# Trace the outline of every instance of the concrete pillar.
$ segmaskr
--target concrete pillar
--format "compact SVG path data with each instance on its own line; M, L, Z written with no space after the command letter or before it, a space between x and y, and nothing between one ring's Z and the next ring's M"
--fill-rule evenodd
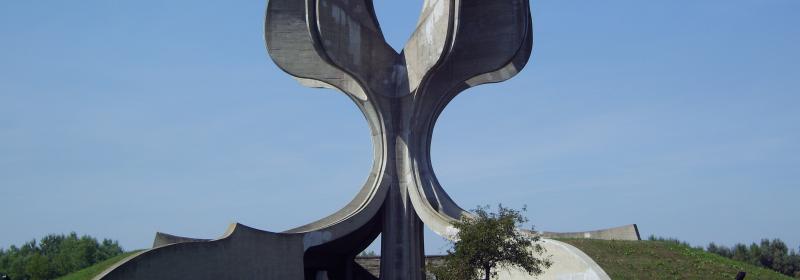
M390 190L384 205L383 227L381 243L381 279L400 280L424 280L424 247L423 224L414 210L405 190L398 185L393 185Z

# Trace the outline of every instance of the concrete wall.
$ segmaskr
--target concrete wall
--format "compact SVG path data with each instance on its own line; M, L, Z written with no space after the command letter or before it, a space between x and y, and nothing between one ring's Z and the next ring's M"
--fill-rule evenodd
M628 225L612 228L599 230L580 232L568 232L564 233L554 232L540 232L541 236L548 238L563 239L567 238L584 239L618 240L641 240L637 224Z
M240 225L234 225L223 238L210 241L175 243L143 252L119 263L93 279L146 279L150 280L171 279L304 279L303 254L303 241L301 235L290 235L260 231Z

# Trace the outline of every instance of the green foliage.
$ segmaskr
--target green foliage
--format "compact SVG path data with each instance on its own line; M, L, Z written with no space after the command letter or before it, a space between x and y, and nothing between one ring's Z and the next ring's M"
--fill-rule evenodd
M746 279L774 280L790 280L791 278L780 273L751 264L737 261L682 244L685 242L663 241L619 241L580 239L566 239L561 241L568 243L578 248L594 259L605 271L614 280L637 279L668 280L679 279L728 280L734 279L739 270L747 273Z
M683 246L687 247L691 247L692 246L688 243L684 241L682 241L676 238L668 238L659 236L651 235L648 238L649 241L656 241L666 243Z
M709 244L706 250L711 253L735 260L759 266L773 270L789 276L800 278L800 255L794 250L790 251L784 242L779 239L770 240L768 239L762 239L760 244L752 243L749 247L743 244L736 244L733 248L717 245L714 243Z
M770 240L763 238L759 244L753 243L749 246L740 243L730 247L719 245L713 242L708 245L705 249L706 251L729 259L773 270L788 276L800 278L800 255L794 250L789 250L786 244L779 239ZM667 238L650 236L649 241L657 241L689 247L688 243L672 238Z
M39 241L33 240L24 244L18 248L12 245L8 250L0 249L0 275L5 275L12 280L29 280L52 279L89 266L106 259L121 254L123 251L116 241L106 239L99 243L95 238L88 236L78 236L75 232L68 235L47 235Z
M458 279L458 280L483 278L488 279L497 273L497 266L517 267L533 275L540 274L553 263L550 260L541 256L545 251L540 242L540 236L520 231L516 228L528 221L519 211L499 205L497 213L489 212L489 207L479 207L473 210L474 216L466 216L452 225L458 230L457 241L452 242L453 247L445 257L442 265L431 268L431 272L440 280Z

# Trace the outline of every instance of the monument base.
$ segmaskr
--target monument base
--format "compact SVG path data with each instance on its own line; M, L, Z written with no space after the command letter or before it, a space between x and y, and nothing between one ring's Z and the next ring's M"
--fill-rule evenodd
M535 279L539 280L543 279L548 280L574 279L589 280L610 280L610 278L601 267L600 267L589 257L577 248L566 243L550 239L543 239L542 244L547 250L547 252L554 264L542 274L538 276L534 277L519 269L508 269L500 268L497 277L491 279L496 280L530 280ZM380 257L358 257L355 262L362 267L373 277L378 280L380 268ZM439 265L443 264L444 256L427 256L426 261L426 266ZM434 280L433 275L427 274L427 280Z
M306 252L312 240L302 234L288 233L276 233L258 230L239 224L233 224L220 239L200 239L183 237L157 232L152 248L123 260L93 279L257 279L280 280L292 279L323 280L379 280L380 268L380 258L366 258L344 257L326 262L338 264L332 269L321 270L308 267L313 260L306 260ZM513 269L500 269L497 280L550 279L575 279L600 280L610 279L600 266L582 251L571 245L550 238L574 238L628 240L640 240L636 224L608 229L573 233L542 232L542 243L554 264L542 275L535 278L521 271ZM426 257L426 265L435 264L441 256Z

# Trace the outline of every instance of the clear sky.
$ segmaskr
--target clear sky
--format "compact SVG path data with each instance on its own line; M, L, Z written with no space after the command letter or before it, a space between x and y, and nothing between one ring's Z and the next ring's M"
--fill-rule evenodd
M0 248L52 233L76 233L118 239L127 250L148 247L156 231L209 239L221 235L231 221L278 232L319 219L345 205L362 185L372 161L367 124L350 100L335 91L303 88L269 60L263 43L264 0L220 1L104 1L0 0ZM766 238L782 238L792 249L800 245L800 21L800 0L612 0L606 1L532 0L536 38L532 62L516 77L508 82L474 88L457 97L440 118L433 140L433 164L444 187L464 208L500 203L513 207L528 206L528 215L539 230L580 231L637 223L643 234L676 237L694 244L751 242ZM377 11L391 45L402 45L415 23L421 0L376 0ZM426 240L427 252L442 252L444 242L429 233Z

